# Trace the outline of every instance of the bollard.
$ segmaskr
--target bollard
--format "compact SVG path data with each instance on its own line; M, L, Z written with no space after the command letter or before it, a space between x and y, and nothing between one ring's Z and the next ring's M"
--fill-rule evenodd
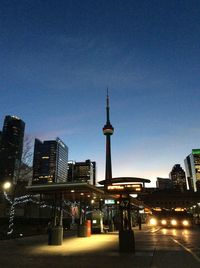
M87 234L86 233L87 237L89 237L91 236L91 220L86 220Z
M119 251L125 253L134 253L135 251L135 241L134 234L133 230L119 230Z
M48 236L48 244L51 245L62 245L63 239L63 227L61 226L56 226L51 228L50 228Z
M90 220L86 220L84 223L78 226L78 237L90 237L91 235L91 222Z

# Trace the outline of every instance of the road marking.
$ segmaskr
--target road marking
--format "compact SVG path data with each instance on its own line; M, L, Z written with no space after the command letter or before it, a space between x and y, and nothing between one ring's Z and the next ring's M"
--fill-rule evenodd
M149 231L152 233L158 232L161 228L162 227L158 227L155 229Z
M146 232L153 233L154 233L160 230L161 228L162 227L157 227L152 229L151 227L147 229L140 229L142 230L134 229L133 230L138 232L139 233L144 232L148 233Z
M174 242L178 244L184 249L192 255L195 259L196 260L200 263L200 259L193 251L186 247L181 243L175 239L171 237L170 237Z

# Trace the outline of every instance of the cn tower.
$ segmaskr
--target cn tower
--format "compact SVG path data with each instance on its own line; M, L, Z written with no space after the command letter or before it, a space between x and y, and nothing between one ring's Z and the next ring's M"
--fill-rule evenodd
M103 133L106 137L106 159L105 176L105 185L111 184L112 176L112 171L111 154L111 135L113 134L114 130L114 129L110 122L110 115L109 98L108 91L107 89L106 107L106 123L103 128Z

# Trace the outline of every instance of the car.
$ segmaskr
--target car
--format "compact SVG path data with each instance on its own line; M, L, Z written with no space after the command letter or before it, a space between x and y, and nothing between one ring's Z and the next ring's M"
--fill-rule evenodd
M192 222L193 223L191 214L188 213L184 211L179 212L175 211L160 211L162 212L153 213L149 220L149 224L152 226L172 227L175 228L187 228L192 226Z

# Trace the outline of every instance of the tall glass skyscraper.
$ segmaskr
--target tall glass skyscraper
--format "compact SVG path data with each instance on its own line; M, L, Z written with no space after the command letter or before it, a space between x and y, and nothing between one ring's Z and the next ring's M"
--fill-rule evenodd
M68 148L63 142L61 139L57 138L56 140L51 140L45 141L43 142L37 139L35 139L34 151L33 166L33 177L32 184L36 184L59 183L63 183L67 181L68 159Z
M186 171L189 188L190 190L197 191L197 190L200 191L200 149L193 149L191 154L187 156L185 160L184 160Z
M20 118L13 116L7 115L5 118L2 132L0 134L0 182L10 181L12 182L16 182L21 162L22 155L23 149L23 142L24 136L25 124Z

